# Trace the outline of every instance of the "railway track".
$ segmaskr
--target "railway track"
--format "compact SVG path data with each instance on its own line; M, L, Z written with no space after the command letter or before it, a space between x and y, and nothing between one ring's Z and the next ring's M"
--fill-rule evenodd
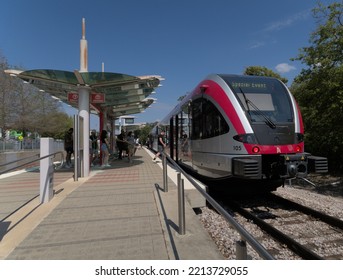
M229 200L226 198L232 198L232 194L227 194L223 189L212 185L210 194L222 207L228 211L230 215L235 217L236 221L244 228L277 259L305 259L314 260L329 259L338 260L343 259L343 220L342 211L338 210L337 214L340 218L329 215L303 205L309 202L315 203L321 201L322 205L326 205L325 209L332 211L329 197L323 196L318 201L310 195L306 195L300 203L272 194L261 196L239 198ZM235 243L241 238L219 214L215 215L215 210L204 207L200 216L200 219L224 256L229 259L235 259ZM256 252L250 249L249 257L253 259L261 259ZM294 189L289 187L289 193L294 194ZM333 208L341 209L341 201L337 206Z
M263 232L263 237L259 237L260 241L269 244L266 239L271 238L276 242L280 244L279 248L283 250L287 247L295 255L300 259L343 259L343 221L339 219L273 194L270 195L251 199L229 200L221 202L224 207L236 215L242 215L246 220L247 225L252 222L260 228ZM280 255L275 248L278 246L273 246L272 250L275 255Z

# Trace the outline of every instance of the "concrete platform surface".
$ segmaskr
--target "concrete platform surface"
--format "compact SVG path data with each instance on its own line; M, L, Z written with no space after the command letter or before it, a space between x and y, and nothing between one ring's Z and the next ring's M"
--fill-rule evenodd
M16 260L20 259L41 260L132 260L215 260L224 259L214 243L209 237L186 198L186 235L178 235L178 222L177 189L173 179L168 178L169 192L163 192L163 178L161 164L152 162L152 153L145 149L139 149L132 164L125 159L112 161L109 168L92 167L90 176L74 182L71 169L64 169L54 172L54 198L49 202L41 205L37 196L39 192L39 172L26 172L12 176L0 177L0 259Z

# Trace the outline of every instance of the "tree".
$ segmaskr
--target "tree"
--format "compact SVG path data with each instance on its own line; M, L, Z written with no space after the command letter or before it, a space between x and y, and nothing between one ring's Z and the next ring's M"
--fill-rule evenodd
M40 128L41 130L40 135L43 137L51 137L57 139L64 139L64 135L67 130L71 127L73 127L73 118L65 113L63 112L52 112L45 115L45 124L44 128Z
M337 172L343 171L343 96L343 17L343 3L334 3L328 6L325 6L319 3L317 8L313 9L313 14L317 21L318 26L310 37L311 46L302 48L298 56L292 60L299 60L307 66L295 79L291 89L301 108L305 127L305 136L306 150L312 153L328 157L330 171Z
M343 57L342 47L343 45L343 3L333 3L328 6L318 3L318 7L313 9L313 14L317 21L318 26L316 30L311 34L310 38L311 46L302 48L298 56L294 60L300 60L309 67L303 70L301 77L306 77L314 73L320 72L324 69L338 67L342 65Z
M35 87L29 84L25 83L19 78L12 77L4 73L4 70L9 68L6 58L0 53L0 128L5 131L9 129L15 129L23 132L25 137L26 132L37 132L42 136L47 136L56 138L63 137L64 133L72 124L71 118L65 113L61 112L61 105L48 94L40 91Z
M272 77L276 78L280 80L284 83L287 84L288 80L287 78L282 77L277 73L271 70L266 67L262 66L249 66L244 70L243 74L246 75L263 76Z
M3 70L7 69L8 68L8 64L6 58L0 53L0 107L0 128L1 128L5 131L9 128L11 127L11 122L14 113L11 105L13 98L10 94L10 93L16 85L15 82L6 75Z
M148 140L149 139L149 135L151 131L156 124L156 122L154 123L147 123L141 130L140 134L140 138L141 144L145 144Z

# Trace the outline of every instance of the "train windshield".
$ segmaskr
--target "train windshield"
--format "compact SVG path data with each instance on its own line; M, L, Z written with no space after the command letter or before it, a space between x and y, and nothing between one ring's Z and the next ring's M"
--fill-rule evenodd
M221 76L237 96L243 108L250 117L251 122L266 122L269 126L274 127L275 123L286 122L293 122L293 117L291 101L288 92L283 84L278 80L273 78L252 76L236 76L225 75Z

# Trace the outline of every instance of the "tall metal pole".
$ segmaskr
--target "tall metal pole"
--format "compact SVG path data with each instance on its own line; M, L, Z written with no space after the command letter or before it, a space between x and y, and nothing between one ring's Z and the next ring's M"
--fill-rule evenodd
M168 192L168 183L167 166L167 161L166 156L164 152L162 152L162 158L163 174L163 180L164 192Z
M179 225L179 234L181 235L185 235L186 230L185 225L185 208L184 189L184 181L185 180L181 179L181 173L178 172L177 174L178 192L178 207Z
M85 18L83 18L82 21L82 38L80 41L80 72L88 72L88 56L87 41L85 37L85 28L86 30L85 23Z
M73 119L74 123L74 181L78 181L78 179L80 176L79 172L80 170L79 161L80 163L79 146L79 136L80 136L78 132L79 130L79 117L76 115L75 114Z
M78 98L79 116L83 118L83 129L81 129L81 133L80 137L82 137L83 141L83 152L82 150L83 158L83 164L82 168L83 172L82 172L84 177L88 177L90 170L89 147L90 118L90 101L89 103L90 95L90 88L84 84L79 86L78 92L79 100ZM80 41L80 73L84 72L88 72L88 58L87 41L85 38L85 20L83 17L82 22L82 38Z

